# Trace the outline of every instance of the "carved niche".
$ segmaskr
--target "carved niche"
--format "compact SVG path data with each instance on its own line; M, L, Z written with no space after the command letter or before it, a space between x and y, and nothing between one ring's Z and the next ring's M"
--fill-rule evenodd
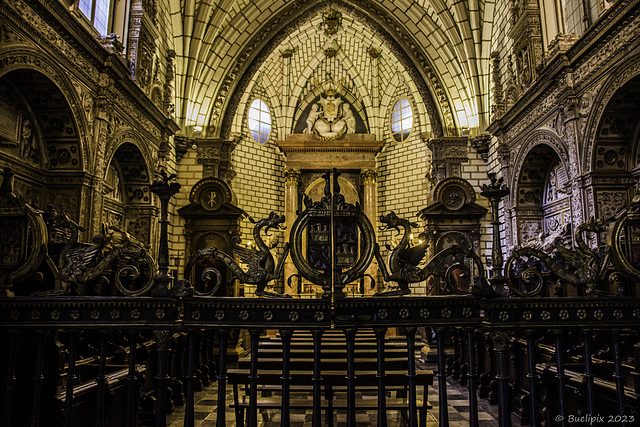
M432 153L432 176L439 182L446 178L461 175L461 164L468 161L467 137L445 137L441 138L433 138L428 141L428 147Z
M183 258L187 262L198 250L213 246L228 254L232 254L231 247L232 239L241 235L241 226L240 221L245 212L237 206L237 198L227 183L221 179L210 177L206 177L196 183L192 188L189 195L189 204L177 210L179 215L185 219L185 253ZM187 277L198 291L202 291L201 287L203 283L201 274L206 268L215 267L222 275L223 285L228 283L231 273L223 262L216 259L211 259L198 262L191 272L191 277ZM225 288L220 291L221 295L234 296L234 290Z
M149 93L153 84L153 68L157 65L154 60L156 52L156 42L158 35L154 21L155 17L155 1L147 0L134 0L131 5L130 14L128 56L132 77L145 92Z
M539 71L543 65L543 48L538 0L511 0L511 20L512 26L508 34L513 41L513 56L515 59L517 78L517 85L521 92L526 91L537 77Z

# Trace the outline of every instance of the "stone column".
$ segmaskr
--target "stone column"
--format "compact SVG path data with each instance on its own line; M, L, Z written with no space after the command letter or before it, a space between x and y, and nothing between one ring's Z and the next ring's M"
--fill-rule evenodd
M363 186L363 193L364 197L363 204L363 210L373 227L374 231L377 230L377 187L376 183L377 177L377 171L374 169L363 169L361 172L361 179ZM377 261L374 259L366 272L368 274L376 280L376 289L370 289L366 281L365 284L364 295L371 295L377 291L380 284L378 280L378 268Z
M298 187L301 176L301 171L293 169L287 169L284 171L285 181L285 223L286 227L285 234L285 241L288 242L291 228L297 217L296 213L298 209ZM284 293L288 295L293 295L298 296L299 290L297 287L298 279L293 279L289 287L287 279L298 272L288 255L284 265Z

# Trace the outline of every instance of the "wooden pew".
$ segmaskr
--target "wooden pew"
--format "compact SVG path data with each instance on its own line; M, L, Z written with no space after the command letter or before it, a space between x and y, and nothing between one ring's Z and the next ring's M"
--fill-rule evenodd
M328 423L331 423L334 410L347 410L347 399L336 398L336 394L347 390L347 362L346 341L340 330L323 335L321 349L321 383L324 393L322 406L326 411ZM385 343L385 392L396 391L399 397L385 399L387 410L401 410L406 414L409 404L406 394L408 384L407 373L408 366L406 345L395 342ZM312 393L312 380L314 363L312 338L310 334L296 332L291 339L290 362L291 369L290 391ZM282 343L279 336L261 339L258 349L258 390L265 392L282 392ZM376 391L378 387L377 362L377 344L373 333L365 333L356 335L355 354L355 386L357 391ZM251 357L239 358L238 368L228 370L227 374L234 391L234 403L230 406L236 408L236 423L242 425L245 410L251 405L246 396L240 397L239 389L243 385L248 390ZM420 424L426 425L426 412L431 406L428 402L428 388L433 382L433 370L416 370L416 385L423 388L422 398L417 400ZM270 397L263 396L258 399L256 406L260 409L282 409L282 400L280 396ZM378 398L356 399L356 410L378 410ZM290 409L313 409L313 399L290 398Z

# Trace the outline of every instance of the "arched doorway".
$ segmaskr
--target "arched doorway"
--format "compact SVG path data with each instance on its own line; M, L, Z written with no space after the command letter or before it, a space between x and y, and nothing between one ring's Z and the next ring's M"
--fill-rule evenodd
M110 162L106 172L104 189L105 193L103 214L102 221L106 227L114 227L127 232L138 240L142 246L150 248L152 241L152 218L155 214L156 207L152 205L152 198L149 188L150 178L149 169L142 153L138 147L131 142L126 142L118 147Z
M516 197L514 210L516 223L516 243L521 244L537 240L544 240L545 236L558 232L571 223L571 200L569 194L569 177L565 166L556 151L550 146L546 144L537 144L525 156L514 193Z
M591 164L587 165L591 172L588 180L587 195L589 216L600 218L608 223L622 209L626 207L630 199L631 192L635 183L634 178L640 176L640 144L638 144L640 128L640 76L636 76L621 87L610 97L596 127L592 150L590 154Z

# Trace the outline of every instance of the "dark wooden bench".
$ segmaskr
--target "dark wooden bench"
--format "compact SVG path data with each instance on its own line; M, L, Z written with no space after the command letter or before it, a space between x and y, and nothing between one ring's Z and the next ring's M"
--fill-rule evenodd
M346 409L346 400L334 398L337 391L346 391L346 370L322 370L321 375L321 386L324 392L322 407L326 409L327 417L331 417L334 409ZM249 368L244 369L230 369L227 374L229 381L233 386L234 403L230 406L236 408L236 419L237 425L241 425L245 415L244 411L251 404L245 399L240 400L239 391L240 386L249 384ZM428 401L428 387L433 384L433 370L416 370L416 385L423 388L423 397L416 402L420 415L420 424L425 426L427 410L431 407ZM291 370L290 375L290 383L292 391L312 391L312 370ZM377 390L378 380L376 370L361 370L357 369L356 373L355 386L358 391L368 391ZM271 386L270 390L276 391L281 390L282 382L282 369L260 369L258 375L258 383L262 386ZM389 390L406 390L408 383L407 370L386 370L385 375L385 388ZM260 397L257 402L257 407L265 409L279 409L283 407L280 398ZM407 398L387 399L385 403L393 400L392 405L387 404L387 409L406 412L410 406ZM356 399L356 410L378 410L377 398L374 399ZM291 404L291 409L313 409L313 399L292 399L297 401Z
M347 410L347 400L336 397L347 391L347 353L345 336L341 330L328 330L322 337L320 366L321 370L320 390L322 394L321 408L326 410L328 424L331 426L333 410ZM282 393L282 341L279 335L260 338L257 354L258 377L256 381L256 395L260 392L261 396L256 401L256 408L265 409L282 409L282 396L271 396L271 393ZM290 359L289 364L291 368L289 386L290 392L297 393L294 399L290 397L290 409L313 409L313 398L301 399L297 397L302 392L313 394L314 344L312 334L297 330L290 342ZM374 398L356 399L355 410L378 410L377 341L374 333L360 330L354 340L355 392L374 392ZM410 405L408 394L408 355L405 342L386 340L385 345L385 393L396 392L394 398L385 396L386 409L402 411L406 415ZM233 385L234 401L231 407L235 408L237 425L241 425L245 416L245 412L251 403L247 397L250 392L249 384L251 357L238 358L238 368L228 370L229 383ZM433 370L417 370L415 380L416 387L422 388L422 398L416 400L421 425L425 425L427 409L431 407L428 401L428 388L433 382ZM247 394L241 398L239 393L242 388Z

